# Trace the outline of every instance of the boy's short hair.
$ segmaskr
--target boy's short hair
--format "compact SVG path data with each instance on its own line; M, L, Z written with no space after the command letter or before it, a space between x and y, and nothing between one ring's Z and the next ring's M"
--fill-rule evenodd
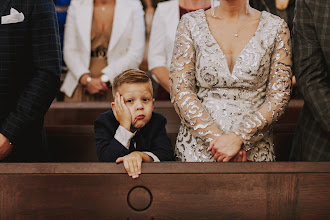
M130 84L135 83L150 83L151 95L153 95L153 91L152 82L151 80L145 72L141 70L135 69L130 69L125 71L116 77L115 76L112 86L112 90L113 96L114 98L117 91L120 86L126 83Z

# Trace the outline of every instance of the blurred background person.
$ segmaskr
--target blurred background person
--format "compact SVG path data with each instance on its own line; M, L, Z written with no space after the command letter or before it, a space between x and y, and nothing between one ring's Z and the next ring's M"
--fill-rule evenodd
M138 0L79 0L71 0L66 21L63 52L64 54L64 60L68 68L68 72L61 87L61 91L65 93L64 101L69 102L94 101L112 101L111 89L108 88L107 82L111 83L115 77L125 70L133 68L138 68L142 60L143 56L145 41L145 34L144 15L142 5Z
M142 5L143 3L143 8L145 12L145 16L146 30L147 37L148 37L150 33L151 27L152 22L155 10L159 2L167 1L169 0L141 0Z
M276 15L280 17L285 20L289 27L290 31L292 31L293 23L294 12L295 4L295 0L250 0L250 3L251 7L255 8L260 11L266 11Z
M144 53L143 60L139 68L140 69L144 71L148 74L148 76L152 78L152 75L150 71L148 71L148 56L149 40L152 22L155 10L159 2L167 1L169 0L140 0L143 6L143 7L145 14L145 28L146 26L145 35L146 33L145 49ZM152 79L153 89L154 89L154 93L155 95L159 84Z
M158 4L153 20L149 43L148 58L148 68L152 73L154 78L159 84L156 96L155 96L157 100L169 100L169 70L171 63L172 54L174 45L175 37L177 26L182 15L195 10L201 9L208 10L211 6L211 2L204 0L172 0L170 1L162 2Z

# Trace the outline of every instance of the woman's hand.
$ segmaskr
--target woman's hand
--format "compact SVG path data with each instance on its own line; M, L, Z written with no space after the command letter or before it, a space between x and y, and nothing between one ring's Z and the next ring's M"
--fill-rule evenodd
M89 94L93 95L98 94L103 95L108 89L107 84L101 81L101 75L100 77L94 78L92 78L92 80L86 84L86 89Z
M235 157L239 152L243 143L243 142L239 136L232 132L232 133L225 135L220 136L211 141L209 146L208 151L212 151L213 158L218 162L228 162L235 158Z
M98 94L103 95L105 91L109 90L108 89L107 84L101 81L101 76L96 78L91 78L91 81L89 82L87 82L87 78L89 77L89 74L85 74L81 77L80 82L80 83L86 86L86 89L89 94L94 95Z
M116 161L116 163L120 163L123 162L126 172L127 170L128 175L132 177L133 179L138 178L141 173L142 156L142 152L136 151L133 152L123 157L119 157Z
M246 162L247 160L247 154L245 150L240 150L236 156L232 159L231 158L230 162Z

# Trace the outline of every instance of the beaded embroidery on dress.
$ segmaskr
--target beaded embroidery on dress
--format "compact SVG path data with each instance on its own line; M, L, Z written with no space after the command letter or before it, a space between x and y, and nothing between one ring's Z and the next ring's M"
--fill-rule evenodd
M226 58L219 45L210 32L204 10L199 10L183 16L178 26L171 67L170 78L171 100L182 121L177 139L175 152L178 159L182 161L209 162L214 161L211 152L207 151L209 143L217 136L234 132L244 140L243 149L247 151L247 161L275 161L273 142L272 125L284 113L290 99L291 85L291 46L289 30L286 23L278 17L263 11L256 32L238 56L231 74L229 70Z

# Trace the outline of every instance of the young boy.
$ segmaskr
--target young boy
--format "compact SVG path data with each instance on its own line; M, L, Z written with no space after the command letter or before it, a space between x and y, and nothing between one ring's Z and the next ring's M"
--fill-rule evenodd
M131 178L137 178L141 172L141 166L142 162L150 162L169 161L174 160L174 154L172 146L165 129L166 121L165 117L160 114L153 112L154 105L153 92L151 81L145 72L139 70L131 69L122 73L113 80L112 90L115 101L111 103L111 110L101 114L95 121L95 139L99 161L106 162L114 162L118 163L123 162L125 168Z

